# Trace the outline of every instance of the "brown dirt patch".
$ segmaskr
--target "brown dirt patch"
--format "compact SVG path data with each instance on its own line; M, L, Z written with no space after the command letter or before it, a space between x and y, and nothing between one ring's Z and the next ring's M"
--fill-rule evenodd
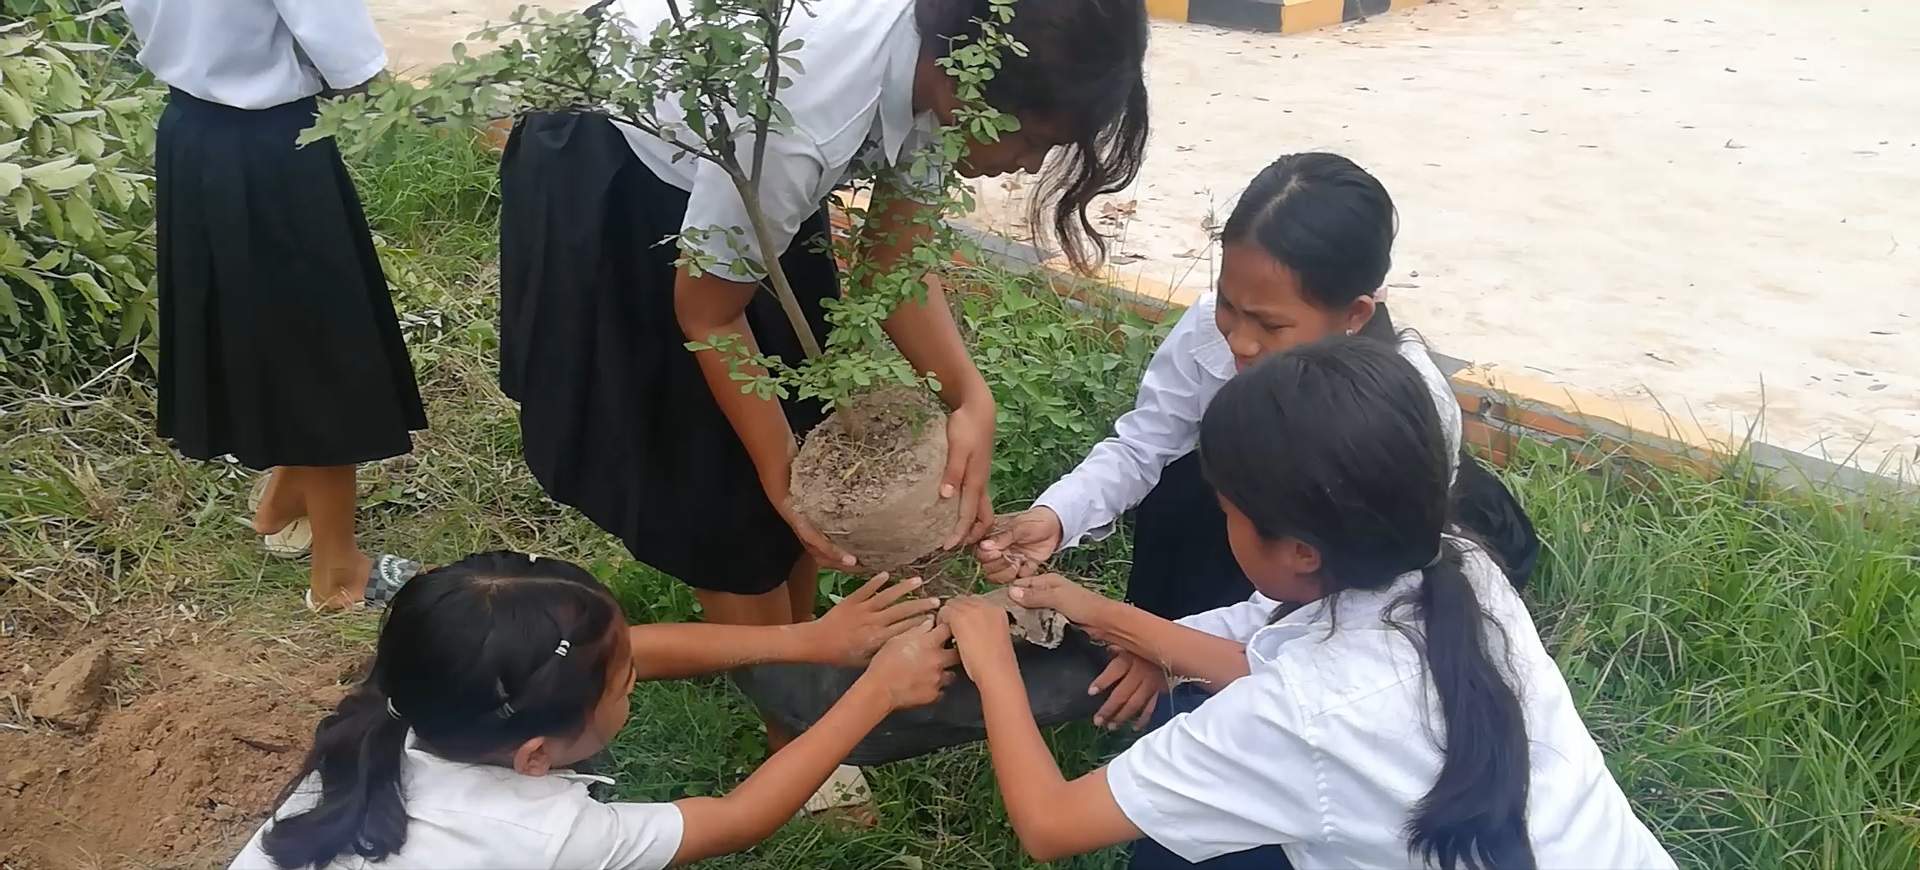
M791 489L793 506L827 536L858 559L864 572L898 569L935 552L951 533L958 518L959 498L941 499L937 490L948 452L943 413L931 395L915 389L889 389L870 394L837 410L810 434L793 462Z
M341 695L354 658L325 626L308 627L304 636L265 635L231 619L214 620L158 608L117 613L100 622L49 636L0 638L0 660L9 663L0 677L0 868L7 870L63 870L67 868L199 868L225 865L263 819L282 786L297 768L320 716ZM72 654L104 641L113 668L91 728L82 732L53 726L25 714L35 687Z

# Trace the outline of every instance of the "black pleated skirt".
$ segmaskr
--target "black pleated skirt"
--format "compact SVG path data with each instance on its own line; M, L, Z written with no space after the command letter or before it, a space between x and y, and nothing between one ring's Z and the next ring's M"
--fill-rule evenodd
M210 103L175 90L158 124L156 155L159 338L158 431L186 456L203 460L230 455L249 467L354 465L411 452L411 433L427 426L412 367L359 198L332 140L297 148L295 138L315 117L312 98L256 112Z
M1167 619L1177 619L1245 601L1255 589L1232 555L1223 514L1213 490L1203 477L1197 450L1166 466L1156 486L1134 511L1134 562L1129 576L1127 597L1134 605ZM1507 487L1480 461L1463 451L1453 491L1453 522L1483 544L1507 572L1516 589L1525 588L1537 559L1539 543L1533 524Z
M673 307L676 245L689 194L659 179L632 151L623 134L604 117L581 114L535 114L517 120L504 152L501 170L501 385L520 405L524 458L550 498L577 509L623 541L635 558L698 589L744 594L763 594L784 582L803 549L764 494L755 466L718 406L679 327ZM838 267L822 245L830 230L824 209L804 225L781 262L821 342L828 332L820 302L839 295ZM800 360L800 343L770 291L755 295L746 317L763 353ZM783 406L796 435L807 432L824 417L819 404L790 401Z

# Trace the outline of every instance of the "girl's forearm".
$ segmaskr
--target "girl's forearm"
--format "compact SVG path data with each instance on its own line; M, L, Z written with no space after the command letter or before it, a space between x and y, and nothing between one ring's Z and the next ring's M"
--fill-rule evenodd
M701 350L694 354L711 393L764 480L785 473L790 459L792 432L778 401L740 390L742 382L733 378L736 366L717 350ZM757 354L758 346L744 314L758 285L728 281L711 275L691 276L683 270L677 275L675 289L675 311L684 336L690 341L704 342L735 335ZM737 365L742 374L761 375L766 372L761 366ZM776 480L782 488L786 481Z
M882 325L891 340L919 374L933 373L941 385L940 396L951 410L980 399L991 401L991 391L976 368L955 323L940 282L931 274L924 276L927 291L925 300L903 302ZM875 195L881 206L870 213L861 240L865 259L881 274L892 272L919 245L932 237L932 229L920 223L919 214L925 207L890 188Z
M1007 660L968 670L980 675L974 679L980 694L992 761L1012 827L1031 853L1036 840L1046 839L1042 833L1054 797L1067 784L1043 738L1032 712L1018 668L1009 649L1003 654Z
M1106 641L1148 661L1156 662L1173 674L1197 681L1213 692L1250 673L1244 644L1205 633L1161 618L1140 609L1115 601L1097 614L1088 627L1098 632Z
M706 623L669 623L636 625L629 628L630 643L638 678L643 681L691 678L771 662L820 662L828 646L812 641L818 622L779 626L755 626Z
M861 679L815 724L769 758L739 786L722 798L691 798L676 802L684 818L683 842L673 862L676 866L748 848L765 840L796 814L867 734L892 711L884 689Z

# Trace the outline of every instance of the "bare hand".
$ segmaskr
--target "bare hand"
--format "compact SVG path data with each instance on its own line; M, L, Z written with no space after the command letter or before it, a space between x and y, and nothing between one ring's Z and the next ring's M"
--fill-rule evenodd
M988 533L994 518L987 490L991 469L991 454L994 436L996 408L990 400L976 400L953 410L947 417L948 458L942 476L940 492L943 499L957 496L961 499L958 519L953 533L943 545L943 549L952 549L974 543Z
M977 684L987 673L1008 668L1016 668L1008 613L1004 608L973 596L951 599L942 609L939 616L941 622L950 628L966 672Z
M1130 721L1136 731L1143 729L1150 720L1160 695L1168 690L1165 670L1153 663L1127 652L1116 650L1113 659L1088 689L1094 695L1111 690L1106 701L1093 719L1095 726L1113 730Z
M975 545L974 554L990 583L1003 584L1034 574L1058 549L1062 534L1061 523L1056 513L1050 508L1039 506L1023 512L995 517L987 537Z
M887 641L924 624L926 618L940 607L939 600L932 598L904 598L922 586L921 578L912 578L887 586L889 575L883 572L843 599L815 622L806 624L825 649L823 661L845 667L856 667L867 664Z
M951 669L959 660L958 652L945 647L952 634L946 627L937 625L933 619L924 619L886 642L874 657L859 681L882 691L891 709L898 710L934 703L954 677Z
M1100 629L1100 616L1106 609L1118 605L1115 601L1086 586L1057 574L1046 574L1019 578L1010 592L1011 599L1022 606L1034 609L1051 609L1060 613L1071 623L1096 631Z

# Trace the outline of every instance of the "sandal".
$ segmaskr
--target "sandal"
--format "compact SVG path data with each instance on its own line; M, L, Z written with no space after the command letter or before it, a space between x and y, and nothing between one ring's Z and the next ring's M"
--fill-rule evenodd
M389 554L384 554L374 559L369 574L369 580L362 600L348 609L382 610L407 582L423 570L422 563ZM303 593L303 599L309 611L318 612L322 609L313 601L310 588Z
M260 536L263 547L268 554L277 558L294 559L305 557L310 551L312 539L311 525L306 517L299 517L290 522L278 532ZM268 478L264 476L257 480L249 494L248 509L251 515L257 515L265 494ZM243 521L252 529L250 517Z

